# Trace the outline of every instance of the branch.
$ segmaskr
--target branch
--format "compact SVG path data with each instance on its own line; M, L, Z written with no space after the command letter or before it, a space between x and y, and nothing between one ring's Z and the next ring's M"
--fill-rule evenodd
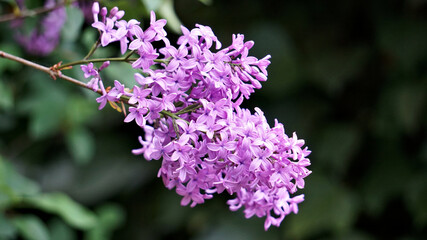
M61 70L67 68L71 66L83 64L99 62L104 62L108 61L113 62L130 62L138 60L138 58L130 58L130 57L134 52L133 50L123 57L102 58L90 59L85 59L67 63L60 66L58 66L58 70ZM169 62L171 58L170 57L166 59L155 59L152 61L159 63L163 63L167 64Z
M31 67L46 73L50 75L51 77L55 79L56 77L61 78L74 84L91 90L93 91L93 89L82 82L78 80L63 74L59 71L52 70L52 69L36 63L27 60L16 56L12 55L0 50L0 57L12 60ZM101 90L96 91L100 94L102 94Z
M48 74L54 79L61 78L72 83L81 87L89 89L93 92L93 89L83 82L68 76L61 73L57 67L49 68L44 66L10 54L0 50L0 57L8 59L31 67ZM167 116L172 118L173 120L178 119L182 119L178 115L191 112L201 107L201 105L196 103L185 108L176 113L174 113L164 110L160 112L163 116ZM126 104L129 104L128 101L129 100L127 96L122 96L122 97ZM102 90L95 91L102 95ZM107 59L110 60L112 59ZM86 60L89 61L91 60Z
M89 59L85 59L72 62L64 64L58 67L59 70L64 69L68 67L76 65L85 64L92 62L92 63L99 62L113 61L126 62L131 61L135 61L139 58L120 57L116 57L114 58L105 58Z
M35 16L39 14L41 14L55 10L67 4L73 3L76 0L70 0L68 1L63 1L59 2L55 5L50 7L41 7L30 10L21 10L13 13L0 16L0 23L16 19Z

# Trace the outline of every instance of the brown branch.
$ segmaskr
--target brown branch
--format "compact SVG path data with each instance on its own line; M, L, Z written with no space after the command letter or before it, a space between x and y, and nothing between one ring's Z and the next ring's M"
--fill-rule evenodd
M48 74L53 78L60 78L82 87L89 89L93 91L93 89L82 82L78 80L63 74L59 71L52 68L46 67L36 63L27 60L16 56L12 55L0 50L0 57L12 60L39 70ZM96 91L101 94L102 94L101 90Z
M40 7L30 10L23 10L8 14L1 16L0 17L0 23L3 22L19 19L27 17L31 17L48 12L52 11L64 6L64 5L73 3L76 0L71 0L67 1L61 1L56 4L56 5L49 7Z

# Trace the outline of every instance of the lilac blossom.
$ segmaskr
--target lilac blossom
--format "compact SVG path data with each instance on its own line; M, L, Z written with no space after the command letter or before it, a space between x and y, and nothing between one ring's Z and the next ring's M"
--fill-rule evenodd
M101 71L110 65L110 61L106 61L98 68L96 68L92 62L91 62L86 65L82 65L80 66L85 78L93 77L86 85L95 91L98 91L101 82L100 71ZM106 94L106 91L102 84L102 92ZM115 100L115 99L116 98L112 99Z
M253 112L240 106L244 98L248 99L255 90L261 88L261 82L267 81L270 54L261 59L249 55L249 51L254 45L253 41L244 41L244 34L232 35L232 44L224 49L210 27L198 24L190 30L182 26L183 35L178 39L176 47L171 45L163 28L167 20L157 20L153 11L150 16L150 26L144 31L136 20L119 20L124 13L115 8L111 10L109 16L107 9L94 5L93 12L95 22L92 26L100 30L102 46L106 46L115 41L120 41L122 54L129 50L138 55L137 59L131 63L132 67L142 72L134 75L135 85L128 88L116 80L111 88L105 89L98 70L90 64L81 67L86 77L94 77L88 84L101 87L102 96L97 99L101 109L108 102L126 101L130 106L124 121L129 122L135 121L144 131L145 136L138 138L142 148L133 150L133 154L143 154L146 160L160 160L161 164L158 174L168 189L174 189L182 198L181 205L189 205L193 207L225 191L233 196L227 203L231 212L242 208L246 218L254 216L265 217L265 231L271 226L279 226L287 214L298 212L298 204L304 200L304 194L295 195L298 190L304 188L305 178L312 172L307 168L311 161L307 158L310 152L303 141L294 132L290 138L285 132L284 125L275 120L273 128L269 125L263 112L258 108ZM211 50L215 43L216 52ZM162 44L152 44L161 40Z
M98 76L98 72L94 67L93 63L89 63L88 65L81 65L81 69L84 73L84 77L87 78L89 78L91 76Z
M20 28L15 27L16 31L15 36L19 44L21 44L26 50L28 52L35 55L47 55L53 51L56 47L59 42L60 34L62 28L66 20L66 12L65 7L59 7L45 15L39 22L38 27L34 28L27 36L18 31ZM55 4L55 0L46 0L44 6L47 7L51 7Z

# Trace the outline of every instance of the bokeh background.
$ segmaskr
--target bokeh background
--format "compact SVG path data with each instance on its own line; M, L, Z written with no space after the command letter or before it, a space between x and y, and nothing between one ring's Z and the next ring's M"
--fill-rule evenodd
M139 156L132 156L131 150L140 146L136 138L143 133L136 125L123 123L123 116L110 108L98 112L94 94L60 80L53 81L48 75L0 58L0 239L114 239L427 239L427 0L351 1L296 1L253 0L237 1L215 0L102 1L109 7L116 5L127 12L125 18L147 19L147 9L156 9L174 25L178 19L190 29L197 23L210 26L224 45L230 45L232 33L244 33L245 39L256 41L251 53L260 58L270 53L269 80L244 105L249 108L260 107L272 124L275 118L284 123L288 136L295 131L311 150L312 174L306 179L305 198L298 215L288 215L279 228L272 227L267 233L263 228L263 219L245 219L242 211L230 212L225 202L230 196L220 195L194 208L180 206L180 197L173 191L167 190L156 176L160 161L147 162ZM98 36L77 8L69 7L67 11L68 19L62 31L61 40L54 52L42 57L24 51L15 41L10 23L0 23L0 49L48 66L60 61L67 62L83 58ZM133 73L127 65L113 64L103 75L111 80L132 79ZM114 47L97 52L97 56L116 56L119 49ZM63 73L84 80L78 67ZM11 10L8 1L2 1L0 10L3 15ZM25 1L31 6L43 5L43 1ZM169 35L176 40L177 36L171 25ZM31 18L29 26L38 18Z

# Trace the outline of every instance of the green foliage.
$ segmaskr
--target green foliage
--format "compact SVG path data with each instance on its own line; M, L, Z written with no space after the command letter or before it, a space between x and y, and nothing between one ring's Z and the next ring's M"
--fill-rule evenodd
M39 186L34 182L24 177L16 172L13 168L10 163L6 162L0 154L0 211L20 201L24 197L31 197L37 195L39 192Z
M45 212L60 215L66 223L75 228L83 230L87 230L93 228L97 225L97 220L95 215L91 212L77 203L66 195L61 193L50 193L46 194L40 194L31 198L25 199L25 203L37 209L43 210Z
M356 220L356 214L359 210L359 200L356 195L338 184L331 179L326 179L320 172L317 176L313 175L310 184L312 185L307 187L306 194L307 199L300 207L300 211L298 215L289 219L290 222L288 231L285 231L285 235L291 239L300 238L306 239L323 231L329 231L334 233L334 235L340 236L349 231Z
M11 87L9 86L1 80L0 81L0 111L6 111L10 110L13 106L13 95Z
M57 218L55 218L50 221L48 226L51 239L62 240L74 240L78 239L77 236L76 232L68 225L63 221Z
M167 27L171 30L177 34L181 33L181 31L180 27L182 24L179 19L174 10L174 0L163 0L162 4L161 5L158 10L160 17L164 18L168 20Z
M124 220L125 215L121 207L114 204L107 204L100 207L96 210L97 215L99 216L99 220L97 225L91 230L87 233L86 238L88 240L96 240L111 239L112 231L121 226Z
M11 223L11 221L4 216L2 212L0 215L0 239L10 239L14 238L15 235L16 237L17 231L17 230L15 226Z
M30 82L31 94L25 97L25 98L21 103L21 110L30 112L31 120L29 126L29 130L32 137L36 138L44 138L50 136L60 130L62 124L64 119L64 107L67 100L67 95L65 90L58 87L56 83L50 81L45 84L34 81ZM44 74L34 71L33 75L35 79L45 77Z
M122 224L124 217L124 213L120 206L113 204L103 205L93 212L72 199L64 193L41 193L37 184L18 173L11 165L0 156L0 208L5 214L0 212L0 239L12 239L18 234L23 238L27 240L37 240L60 239L69 240L76 239L75 229L87 232L87 239L91 240L102 239L109 239L113 230ZM62 219L53 218L48 225L37 216L32 214L21 213L20 209L33 209L60 217Z
M37 216L31 215L28 215L24 216L20 216L13 218L13 223L16 227L20 233L23 238L27 240L48 240L50 239L48 231L45 225Z
M83 164L89 161L94 157L95 151L95 146L93 137L86 129L82 128L75 128L68 132L67 137L67 142L68 148L74 158L78 163Z
M175 12L174 7L174 0L141 0L141 1L148 11L148 12L153 11L157 12L161 15L157 16L157 19L162 18L167 19L167 23L166 27L176 33L180 33L181 31L180 26L182 25L178 17Z
M61 34L62 39L67 42L73 42L77 40L80 36L81 32L81 28L84 21L84 17L82 12L79 8L72 6L67 6L66 9L67 19L62 29Z
M15 70L15 71L23 67L18 63L13 61L9 61L6 59L0 58L0 73L1 73L6 70ZM0 49L11 54L18 55L18 56L22 54L22 52L20 48L16 44L8 43L0 43Z
M157 11L163 3L166 0L141 0L145 7L150 10Z

